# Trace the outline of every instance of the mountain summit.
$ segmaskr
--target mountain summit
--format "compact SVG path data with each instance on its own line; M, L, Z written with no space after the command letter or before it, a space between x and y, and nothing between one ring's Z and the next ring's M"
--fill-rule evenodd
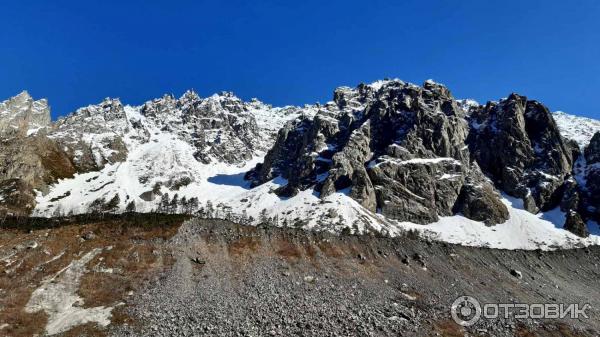
M40 129L50 125L50 109L46 99L42 99L34 101L27 91L23 91L18 95L0 103L0 135L15 134L31 134L36 132Z

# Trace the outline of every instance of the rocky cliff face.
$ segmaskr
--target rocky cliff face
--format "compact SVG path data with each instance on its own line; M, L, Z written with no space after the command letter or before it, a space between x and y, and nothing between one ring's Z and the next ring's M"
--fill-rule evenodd
M579 154L577 146L563 139L548 109L538 102L528 100L524 97L514 94L497 103L491 102L484 106L473 109L470 118L471 131L468 143L473 157L501 189L510 195L523 199L525 208L533 213L543 210L548 210L557 206L562 196L561 188L572 173L573 163Z
M51 127L49 107L45 99L34 101L26 91L0 104L0 214L9 213L23 215L29 214L35 205L35 197L34 188L47 192L47 185L60 179L72 176L75 171L70 160L57 143L46 137L47 130Z
M589 144L585 149L585 157L586 167L584 172L585 176L584 183L584 189L583 193L586 198L584 198L583 207L586 212L598 222L600 221L600 132L597 132L592 138Z
M361 85L355 89L343 88L334 92L334 103L324 106L313 119L306 119L285 125L274 147L267 155L264 163L248 175L257 185L280 174L290 182L277 192L282 195L293 195L300 189L315 188L323 197L343 189L364 207L374 212L379 212L389 218L426 224L437 220L440 215L451 215L462 211L466 216L491 224L500 223L507 219L508 213L494 188L482 174L477 164L472 162L466 141L470 131L465 111L445 87L430 81L420 87L400 81L388 81L373 85Z
M240 163L252 157L257 151L266 150L267 145L263 139L252 112L266 106L259 102L245 103L230 93L224 93L203 99L194 92L188 91L179 99L169 95L150 101L138 107L125 106L117 99L106 99L99 104L82 108L56 123L49 136L64 146L82 171L98 170L109 164L124 161L131 147L148 142L154 133L166 133L194 146L196 159L204 163L218 162L233 163Z
M579 155L578 145L563 138L550 112L540 103L515 94L505 99L482 106L471 101L456 101L446 87L428 80L421 87L395 80L335 90L333 103L321 107L314 118L307 118L288 123L280 132L276 143L263 162L246 176L257 186L281 174L289 182L275 192L288 197L308 188L313 188L323 197L342 190L366 208L392 219L426 224L437 221L439 217L460 213L469 218L491 225L504 222L508 216L506 206L498 200L500 192L522 199L527 210L534 213L561 205L567 214L578 214L567 219L569 229L585 227L581 214L581 188L573 177L573 166ZM582 230L573 229L580 235L586 235Z
M140 110L141 115L146 117L149 123L153 124L160 129L176 135L184 141L193 144L196 150L194 155L200 162L207 163L218 161L228 163L240 163L253 157L258 150L265 150L266 145L261 139L261 135L252 111L261 106L260 102L246 103L231 93L226 92L203 99L193 92L188 91L178 101L171 96L166 96L162 99L146 103Z

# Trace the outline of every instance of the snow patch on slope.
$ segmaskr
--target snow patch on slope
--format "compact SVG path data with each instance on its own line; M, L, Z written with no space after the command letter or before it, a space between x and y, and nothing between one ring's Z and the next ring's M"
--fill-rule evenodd
M565 221L565 214L558 209L547 212L532 214L524 209L521 200L504 195L502 201L508 207L510 218L505 223L492 226L487 226L483 223L471 220L459 215L447 217L441 217L439 221L425 226L408 223L399 223L400 226L418 230L428 237L438 240L469 246L474 246L504 249L518 249L531 250L535 249L550 250L561 248L574 248L600 244L600 237L597 232L589 237L583 239L561 228Z
M230 188L223 186L219 189L211 189L215 184L208 182L209 178L219 175L248 170L263 158L260 156L239 166L217 162L212 164L202 164L194 158L194 149L186 142L170 134L158 132L150 137L150 141L132 147L125 161L107 165L101 171L76 174L73 178L61 180L53 186L48 194L37 193L37 203L33 215L46 216L70 213L78 214L88 212L92 203L99 199L110 200L117 194L119 201L116 211L124 211L127 205L133 201L138 212L146 212L156 210L160 201L160 196L150 201L142 199L142 194L153 190L154 186L160 185L160 193L177 194L181 197L197 197L201 200L209 200L216 196L212 193L231 193ZM172 186L185 180L188 184L172 191L168 186ZM126 142L135 142L131 138Z
M371 87L376 91L377 91L387 84L391 82L397 82L401 80L397 78L393 79L378 80L373 82L367 85Z
M428 225L391 221L379 214L375 214L365 209L347 195L347 191L340 191L322 199L311 189L306 190L291 198L282 198L271 192L287 183L285 179L277 178L267 183L228 199L221 199L222 202L231 206L233 210L241 211L255 219L254 224L260 223L261 217L276 218L276 225L298 227L314 230L340 231L347 227L357 233L376 232L392 236L402 235L411 230L419 232L423 236L436 240L465 245L503 249L550 250L561 248L572 248L600 244L600 234L590 225L593 235L583 239L563 229L565 214L557 209L546 213L532 214L524 209L521 201L505 195L502 200L509 209L510 219L504 223L494 226L487 226L483 223L468 219L460 215L441 217L439 221Z
M600 121L598 120L572 115L566 113L561 111L553 112L553 117L556 122L563 137L576 141L579 145L582 148L586 147L595 133L600 131Z
M439 221L428 225L391 221L378 214L368 211L347 195L349 191L339 191L323 199L313 189L308 189L291 198L278 197L273 191L287 183L286 179L278 178L252 189L243 178L245 172L263 159L259 156L240 167L224 164L203 165L195 161L186 143L166 137L146 148L142 146L139 150L130 154L131 161L108 166L99 173L87 173L63 182L46 197L39 197L40 204L48 204L48 200L71 190L71 194L56 203L65 209L74 204L73 212L86 212L88 203L101 196L108 198L118 192L122 203L118 206L122 212L129 200L134 200L139 211L150 211L158 207L159 198L151 203L136 197L147 189L148 184L138 183L139 177L146 175L146 170L162 171L174 166L194 177L195 181L175 192L181 197L197 197L202 205L220 205L234 216L241 216L255 225L268 220L272 225L338 232L348 227L356 233L377 232L392 236L397 236L413 230L428 238L464 245L506 249L539 249L550 250L560 248L569 248L600 244L600 236L591 224L592 235L584 240L563 229L565 215L558 210L534 215L523 209L521 201L504 195L503 201L510 211L510 218L507 222L494 226L487 226L483 223L467 219L461 215L441 217ZM91 192L85 181L96 176L94 186L108 185L96 192ZM153 166L142 166L138 160L139 156L149 159L146 163ZM162 187L164 193L174 193ZM175 171L162 174L179 174ZM224 212L217 215L223 218Z
M393 228L388 228L385 221L381 221L372 213L363 208L353 199L348 196L346 191L340 191L321 199L318 193L311 189L300 191L295 197L287 198L278 196L272 191L288 183L284 178L276 178L271 181L233 197L223 199L222 202L232 206L232 209L243 212L254 219L254 224L258 224L266 218L270 218L272 223L279 226L296 227L307 229L338 232L349 226L358 232L375 231L379 232L392 230L395 235L400 233Z

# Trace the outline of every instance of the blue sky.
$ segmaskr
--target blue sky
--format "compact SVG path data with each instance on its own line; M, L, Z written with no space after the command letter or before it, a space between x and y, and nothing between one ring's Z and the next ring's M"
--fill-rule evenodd
M420 84L429 77L446 84L457 97L471 97L483 102L517 92L541 101L554 110L564 110L574 114L600 118L600 16L599 1L407 1L111 1L6 1L0 7L0 98L5 99L26 88L35 98L48 97L55 116L66 114L81 106L97 102L108 96L121 98L125 103L138 104L166 93L180 94L192 87L203 97L226 89L246 99L254 97L275 105L314 103L330 101L334 87L393 77Z

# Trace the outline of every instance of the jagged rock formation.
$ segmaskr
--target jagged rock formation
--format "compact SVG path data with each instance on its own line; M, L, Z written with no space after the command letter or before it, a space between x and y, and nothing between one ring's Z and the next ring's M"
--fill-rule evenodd
M588 164L592 165L598 163L600 163L600 132L598 132L594 134L594 135L591 139L589 145L586 147L585 152L585 157Z
M57 121L53 128L49 133L49 137L59 143L72 160L80 172L99 170L107 164L123 161L127 155L127 149L123 138L130 130L130 123L119 99L107 99L97 105L92 105L79 109L74 113Z
M50 111L46 99L34 101L26 91L0 104L0 214L8 213L22 215L28 215L35 205L35 196L34 189L47 191L48 184L55 182L60 178L71 177L75 171L70 160L57 143L46 137L46 131L50 126Z
M501 189L510 195L523 199L526 209L534 213L555 208L561 197L561 189L566 179L571 175L573 164L578 154L577 146L563 139L548 109L538 102L528 100L522 96L513 94L498 103L490 102L485 106L472 110L470 117L471 132L468 142L473 157Z
M265 106L260 102L256 101L249 103L244 102L230 93L224 93L203 99L191 90L178 99L169 94L138 107L125 106L117 99L106 99L98 105L92 105L78 110L65 118L58 121L49 136L65 146L77 165L82 171L97 170L108 164L124 161L128 153L128 143L145 143L158 131L166 133L194 146L196 159L204 163L216 162L239 163L251 158L258 151L267 149L252 112Z
M0 103L0 136L5 137L16 136L20 136L34 133L41 129L50 125L50 111L47 100L43 99L34 101L26 90L16 96Z
M439 216L447 216L463 211L466 216L491 224L500 223L507 219L508 213L491 184L483 178L476 164L472 165L466 141L469 134L466 113L453 98L448 89L430 80L421 87L399 81L387 81L377 85L360 85L356 89L340 88L334 94L334 102L323 107L313 119L306 119L285 125L274 147L267 155L263 163L247 176L258 185L280 174L290 182L278 192L283 195L291 195L312 185L324 196L344 190L364 207L393 219L426 224L437 220ZM475 211L474 200L478 203L478 208L488 210L484 212Z
M36 135L28 137L18 137L0 140L0 163L0 184L6 188L0 188L0 214L9 213L23 215L28 215L35 206L35 196L34 189L43 192L48 192L48 186L59 179L72 177L76 170L70 158L60 147L57 143L43 136ZM20 191L17 199L14 190Z
M252 115L252 110L261 102L245 103L231 93L227 92L202 99L194 92L188 91L178 100L170 96L144 104L139 112L148 119L148 120L162 130L175 134L183 140L194 145L196 149L195 155L198 160L204 163L209 163L214 160L229 163L239 163L252 157L258 150L265 150L265 144L259 140L261 136L255 119Z
M585 237L589 236L589 232L586 224L583 220L579 213L573 211L569 211L566 216L566 221L564 227L567 230L581 237Z
M476 162L473 161L470 173L466 178L460 194L453 211L464 214L467 218L484 222L490 224L489 219L506 219L508 216L506 206L500 202L496 196L497 192L495 191L494 187L484 175Z
M550 112L540 103L515 94L498 102L489 102L484 107L472 101L456 101L445 86L427 80L422 87L396 80L380 82L374 85L360 85L356 89L344 88L336 90L333 102L320 108L316 116L289 123L280 131L276 144L266 157L247 177L257 186L281 174L289 183L275 192L283 196L290 196L312 186L323 196L342 191L371 211L381 213L388 218L425 224L436 221L438 217L460 213L469 218L491 225L505 221L508 216L507 208L499 199L499 191L523 200L526 209L533 213L549 210L559 206L569 215L566 228L579 235L584 235L586 213L581 210L581 187L573 176L573 166L580 154L577 144L563 138Z
M175 156L171 162L161 164L165 153L153 154L157 156L139 170L145 171L138 179L149 184L148 190L152 190L155 185L176 189L183 184L188 184L195 179L192 172L178 161L176 150L178 142L191 147L195 160L202 164L224 164L239 165L260 153L267 150L284 120L299 114L300 108L273 108L257 100L245 102L230 93L217 94L207 98L200 98L194 91L189 91L178 99L169 94L136 107L123 105L119 99L108 98L96 105L89 105L51 124L50 113L46 100L35 101L25 92L0 104L0 139L2 143L0 177L0 183L6 181L3 186L16 186L27 197L11 206L3 206L10 198L6 197L0 201L0 212L16 214L28 214L35 205L35 189L47 194L49 185L62 178L72 177L76 173L100 171L109 165L117 165L124 162L132 151L137 151L145 145L154 144L158 148L168 145L176 148L165 149L167 156ZM257 118L262 120L261 128L257 123ZM140 158L148 153L139 153ZM4 191L15 190L7 187Z

